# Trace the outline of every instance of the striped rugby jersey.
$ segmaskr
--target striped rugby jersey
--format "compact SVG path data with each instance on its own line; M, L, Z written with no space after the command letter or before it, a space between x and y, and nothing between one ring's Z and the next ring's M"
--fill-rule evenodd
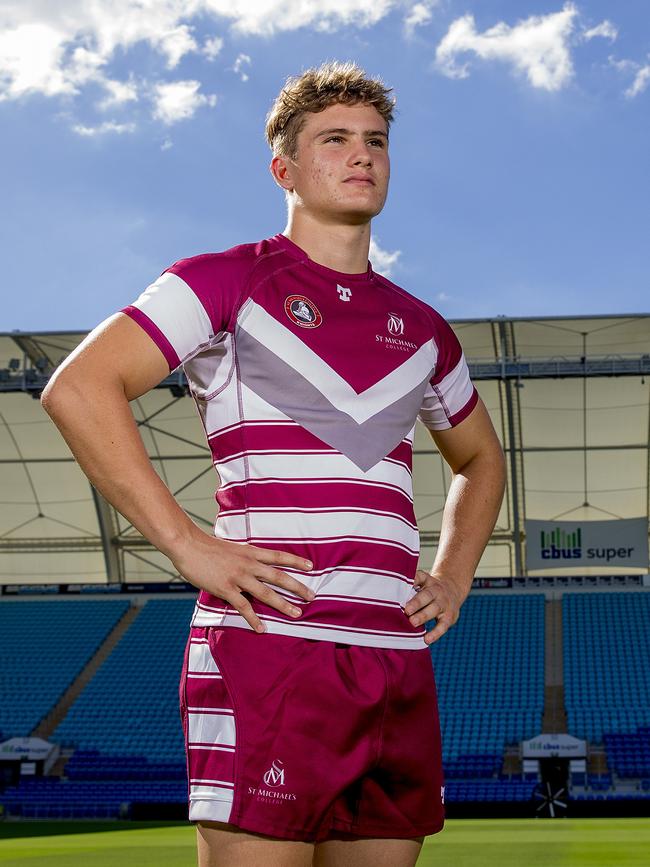
M403 609L412 596L419 551L419 534L413 507L412 446L417 418L431 429L447 429L466 419L478 400L460 344L448 323L433 309L371 269L361 274L343 274L317 263L286 236L278 234L269 239L179 261L168 269L123 311L140 324L164 354L172 371L182 364L203 424L220 483L216 496L219 508L214 528L216 537L296 554L314 562L312 572L284 569L317 593L310 603L273 584L273 589L303 610L299 619L292 618L246 594L268 632L375 647L422 649L425 627L413 628ZM251 628L231 605L201 589L191 625Z

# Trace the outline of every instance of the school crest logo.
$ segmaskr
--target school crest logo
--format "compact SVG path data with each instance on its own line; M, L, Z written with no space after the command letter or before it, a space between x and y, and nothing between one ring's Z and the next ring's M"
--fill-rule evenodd
M318 327L322 323L323 318L320 312L314 303L303 295L294 294L289 296L285 299L284 306L285 313L293 323L301 327L310 328Z
M283 762L279 758L272 761L271 767L262 775L263 785L258 787L252 786L248 786L248 794L261 804L277 807L287 803L298 799L298 795L294 792L290 791L286 791L285 783L285 770ZM282 791L280 787L285 787Z
M404 326L403 319L396 314L392 313L389 313L387 327L388 332L392 335L398 336L404 334Z
M284 778L285 772L284 768L282 767L283 763L279 760L273 760L271 768L264 773L263 777L264 783L268 786L284 786L285 782Z

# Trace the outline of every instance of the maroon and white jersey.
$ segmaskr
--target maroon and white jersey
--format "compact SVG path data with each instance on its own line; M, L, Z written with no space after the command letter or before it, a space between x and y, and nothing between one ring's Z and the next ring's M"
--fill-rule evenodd
M437 312L371 269L362 274L345 274L320 265L281 233L269 239L179 261L167 270L123 311L141 325L165 355L170 371L182 365L199 411L220 482L216 496L219 508L213 532L222 539L293 553L314 562L312 572L284 569L315 590L316 598L309 603L282 588L268 585L303 610L296 620L248 596L268 632L344 643L406 649L422 649L425 629L412 627L403 609L412 596L419 551L419 534L413 507L412 445L417 418L432 430L448 429L466 418L478 400L459 342L450 326ZM251 628L232 606L204 590L200 591L191 625Z

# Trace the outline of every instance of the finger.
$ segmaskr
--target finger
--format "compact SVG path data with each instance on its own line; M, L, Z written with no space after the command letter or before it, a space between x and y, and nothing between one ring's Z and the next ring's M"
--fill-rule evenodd
M285 599L270 587L255 578L251 578L240 582L240 586L246 591L265 604L276 609L282 613L292 617L298 617L302 614L302 610L296 605Z
M255 569L254 573L256 577L281 587L310 602L316 596L313 590L294 577L278 569L258 563Z
M238 612L255 631L260 633L265 631L264 625L256 614L249 601L239 593L233 593L227 600Z
M427 632L424 638L425 643L429 645L440 639L449 629L451 624L443 619L438 621L434 629Z
M428 588L424 588L419 591L407 604L404 609L405 613L409 616L414 613L433 602L435 598L434 593Z
M313 568L313 563L306 558L301 557L286 552L262 548L248 544L248 549L252 552L257 560L263 563L298 569L302 571L311 571Z
M445 612L444 607L439 603L434 601L409 617L410 621L413 626L418 626L428 621L439 619Z

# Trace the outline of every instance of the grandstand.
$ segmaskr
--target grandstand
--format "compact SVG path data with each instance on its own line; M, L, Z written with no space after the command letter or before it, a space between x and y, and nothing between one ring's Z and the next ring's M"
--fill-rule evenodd
M622 521L643 518L647 544L650 458L650 322L647 316L469 320L453 323L468 356L471 372L504 445L508 464L507 496L459 622L431 651L439 694L449 815L577 815L601 811L650 812L650 585L646 552L644 564L575 565L559 556L552 569L532 568L530 521L575 521L585 528L594 520ZM194 593L177 575L172 564L155 550L90 486L36 399L52 371L84 334L0 334L0 455L2 478L0 505L0 742L9 742L0 759L0 807L7 816L41 817L185 816L187 786L178 703L178 681ZM217 478L182 373L176 373L131 405L155 468L188 513L206 529L214 523ZM450 475L427 432L418 424L414 444L414 490L422 543L421 569L431 566ZM155 666L141 664L145 649L155 646Z

